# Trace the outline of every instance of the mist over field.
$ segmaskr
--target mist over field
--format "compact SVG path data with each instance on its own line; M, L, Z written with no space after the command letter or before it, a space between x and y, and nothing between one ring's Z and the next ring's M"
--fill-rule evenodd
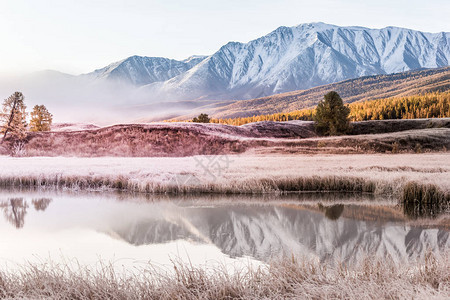
M430 33L390 26L380 29L351 26L339 26L316 22L289 27L282 26L265 35L246 43L236 42L227 43L208 56L194 55L182 60L171 59L163 57L131 56L84 74L75 76L52 70L42 71L13 78L1 78L0 83L0 95L6 97L15 91L21 91L27 98L30 104L46 104L58 122L92 122L102 124L162 120L199 112L213 113L218 106L221 114L228 109L233 109L234 116L246 115L247 108L257 114L260 106L242 107L236 112L236 106L228 108L227 104L237 103L246 100L301 90L307 90L315 87L372 75L383 75L425 69L446 67L450 58L450 36L448 32ZM295 109L316 105L317 101L310 103L305 96ZM283 103L272 104L273 112L278 112ZM366 99L361 95L353 100Z
M37 104L45 104L53 114L55 122L82 122L97 123L101 125L111 124L119 122L129 122L136 118L137 114L131 114L124 113L124 108L127 109L134 103L131 97L134 88L125 86L116 86L115 84L106 82L91 82L87 79L73 76L53 71L43 71L34 74L12 78L0 78L0 92L4 99L15 91L22 91L25 97L27 105L30 108Z

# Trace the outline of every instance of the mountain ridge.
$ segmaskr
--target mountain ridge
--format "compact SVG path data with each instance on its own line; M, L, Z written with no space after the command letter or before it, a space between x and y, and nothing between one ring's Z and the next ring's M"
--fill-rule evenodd
M395 73L415 69L444 67L450 64L450 32L430 33L395 27L376 29L354 26L343 27L321 23L306 23L291 27L281 26L268 34L246 43L229 42L210 56L195 56L182 60L177 60L161 57L132 56L86 74L72 76L48 72L34 76L15 79L7 78L0 82L0 92L6 97L14 90L21 90L31 101L31 105L44 102L55 115L66 115L58 121L107 123L116 122L127 122L152 116L157 118L186 115L193 107L218 106L232 102L270 96L281 93L302 90L364 76Z
M337 91L341 96L345 103L385 98L416 95L418 94L439 91L445 91L450 90L450 66L436 69L424 69L416 71L410 71L385 75L375 75L346 80L305 90L300 90L273 95L254 99L217 103L201 106L184 115L173 118L176 120L185 120L190 119L200 113L206 113L215 118L226 118L249 117L256 115L261 115L277 113L286 113L301 109L314 107L323 97L328 92L332 90Z
M195 55L181 61L162 57L152 57L133 55L104 67L82 75L97 80L105 79L108 80L113 80L117 82L135 85L143 85L155 82L164 81L180 74L190 69L203 60L206 56Z
M143 86L143 92L157 93L159 98L184 100L209 98L241 100L312 87L357 77L406 71L415 69L447 66L450 60L449 33L425 33L408 29L389 27L381 29L372 29L361 27L342 27L320 23L308 23L292 27L280 27L264 36L246 43L230 42L223 46L216 52L188 71L165 82Z

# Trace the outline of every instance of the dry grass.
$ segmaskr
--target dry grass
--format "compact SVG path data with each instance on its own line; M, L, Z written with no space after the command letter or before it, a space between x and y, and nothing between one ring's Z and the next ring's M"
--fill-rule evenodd
M450 194L443 191L434 185L429 184L427 185L422 184L413 182L409 182L404 186L402 198L403 202L419 202L423 204L431 204L450 203Z
M296 299L443 299L450 295L450 267L448 254L437 257L429 252L419 261L399 265L388 258L381 259L369 257L361 259L356 265L331 264L321 263L311 260L298 260L290 257L259 267L245 268L235 272L228 270L224 266L207 269L179 263L174 263L172 270L157 269L150 265L137 270L133 274L114 271L114 266L102 266L94 270L79 267L75 268L51 263L40 265L28 265L21 268L19 272L10 273L0 270L0 297L12 299L159 299Z
M424 185L416 182L409 182L399 187L386 181L375 181L357 177L329 176L322 177L318 176L274 179L269 177L250 180L244 182L216 183L217 182L207 183L180 184L176 182L158 183L151 182L141 183L127 177L107 178L86 176L66 177L59 176L51 177L35 177L23 176L19 177L8 177L0 179L0 187L33 187L78 190L117 190L135 193L161 193L184 194L202 194L206 193L225 194L255 194L301 192L331 192L354 193L370 193L378 196L393 197L404 203L412 203L438 206L434 210L441 211L446 211L450 209L450 193L433 184Z
M289 122L260 122L239 126L231 126L219 124L171 123L137 124L120 125L90 130L29 133L21 150L24 156L70 156L93 157L107 156L130 157L180 157L194 155L232 154L258 150L263 152L294 153L331 153L416 152L418 145L423 152L447 151L450 147L450 118L440 119L395 120L354 122L349 136L318 138L312 122L293 121ZM6 143L0 146L0 154L11 154L15 148L15 143L8 139Z
M408 198L423 199L422 195L430 195L443 203L448 202L450 191L450 153L435 154L357 155L271 155L259 156L249 155L203 156L176 158L81 158L45 157L23 158L0 157L0 186L25 186L64 189L117 189L131 192L154 193L198 193L255 194L313 191L321 192L328 191L369 193L399 200L406 194ZM418 191L412 193L408 191L410 184L416 184ZM418 192L423 188L423 194Z
M253 151L261 154L268 153L308 153L315 154L319 153L340 154L345 153L349 154L356 153L385 153L389 154L408 153L435 152L447 152L450 147L450 128L432 128L428 129L409 130L389 133L350 135L334 137L318 138L311 138L299 140L292 140L276 141L269 144L265 147L255 147L248 151ZM395 128L395 122L388 122Z
M182 126L171 128L167 126L125 125L119 125L101 129L65 132L55 132L33 133L29 134L25 148L28 156L56 156L60 155L89 157L96 156L112 156L135 157L160 156L185 156L195 154L204 154L239 153L245 149L238 140L221 136L213 135L190 128L186 128Z

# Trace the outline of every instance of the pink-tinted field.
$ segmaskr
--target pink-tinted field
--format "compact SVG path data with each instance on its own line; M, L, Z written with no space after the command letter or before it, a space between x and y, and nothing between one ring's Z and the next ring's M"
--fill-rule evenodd
M283 183L310 179L318 184L323 183L323 191L329 185L330 189L346 182L349 188L354 185L354 191L365 191L388 196L398 196L405 184L409 182L434 185L446 193L450 192L450 153L426 154L398 154L394 155L374 154L352 155L233 155L199 156L176 158L124 158L110 157L90 158L44 157L16 158L5 156L0 156L0 180L3 184L16 183L46 185L59 185L68 188L90 187L84 185L91 182L93 188L117 187L134 191L152 192L179 191L225 192L240 193L257 193L284 190ZM120 186L113 185L120 181ZM364 190L366 184L368 190Z
M62 156L95 157L109 156L122 157L178 157L198 155L236 154L249 152L263 153L294 154L327 153L337 154L346 153L397 153L446 152L450 147L450 118L441 119L392 120L357 122L352 123L352 128L348 135L335 137L318 137L314 130L313 122L302 121L276 122L260 122L237 126L219 124L175 123L129 124L98 128L94 125L80 124L60 124L54 127L54 131L30 133L22 143L19 152L16 143L9 139L0 146L0 154L19 156Z
M301 122L297 125L291 123L289 132L278 125L270 129L271 137L266 136L267 125L238 128L224 126L187 124L187 128L163 124L152 126L120 126L96 130L67 131L37 134L29 140L24 157L0 156L0 187L27 187L76 191L83 190L120 190L125 192L150 193L184 193L195 198L197 194L266 194L269 198L281 193L316 191L325 192L356 192L376 195L385 202L394 205L406 196L414 200L417 193L429 194L448 205L450 197L450 153L446 149L449 128L434 128L375 134L322 138L310 135ZM5 270L0 271L0 297L11 298L88 299L225 299L236 298L247 299L302 298L389 299L444 299L450 294L448 254L437 258L430 254L421 261L400 265L387 258L383 260L364 259L359 265L331 266L312 261L288 257L258 269L250 269L242 273L229 273L221 269L207 270L183 264L174 264L175 275L162 274L149 265L141 274L125 277L106 266L98 270L74 270L51 261L44 267L40 265L21 266L21 272L9 273ZM448 224L448 213L431 221L411 220L410 224ZM401 153L392 153L394 143L398 143ZM419 149L424 153L412 153L416 144L422 145ZM295 138L290 134L305 135Z

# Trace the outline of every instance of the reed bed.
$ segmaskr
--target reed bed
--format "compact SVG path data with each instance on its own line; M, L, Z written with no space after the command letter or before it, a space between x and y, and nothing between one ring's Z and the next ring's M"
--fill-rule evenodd
M0 157L0 187L35 187L45 189L70 190L117 190L140 193L193 194L206 193L229 194L253 194L307 192L348 192L367 193L404 202L438 203L448 205L450 197L450 153L435 154L359 155L316 155L312 156L300 155L263 156L251 155L207 156L176 158L75 158L53 157L18 158Z
M267 193L306 192L348 192L373 193L378 190L393 190L382 186L377 188L377 182L368 181L362 178L338 176L329 176L323 177L317 176L307 177L279 178L275 179L268 177L236 182L212 182L206 183L194 182L186 184L181 184L174 182L138 182L134 179L121 176L116 178L83 176L75 176L71 177L59 176L36 177L30 176L23 176L21 177L6 177L0 178L0 187L39 187L44 189L81 190L115 190L126 191L136 193L159 193L186 194L206 193L219 194L263 194Z
M274 179L269 177L235 182L218 182L205 183L195 182L188 184L182 184L175 182L139 182L131 178L122 177L114 178L88 177L72 177L57 176L53 177L12 177L0 178L0 188L37 188L43 190L74 191L118 191L130 193L157 194L190 195L210 194L223 195L252 195L285 194L308 192L329 193L354 193L367 194L390 199L402 204L408 211L410 215L424 215L424 212L450 212L450 193L442 190L438 186L431 184L423 184L409 181L402 185L386 181L376 181L355 177L331 176L319 177L321 176L305 177L283 178Z
M438 257L428 251L422 258L417 261L405 264L397 263L387 257L383 259L370 257L364 258L354 265L328 264L309 259L285 258L259 267L247 268L237 271L231 271L223 266L210 269L175 262L170 271L148 265L132 273L117 272L112 265L104 265L94 270L82 267L72 268L66 265L49 262L41 265L25 265L17 272L0 271L0 297L13 299L173 299L337 299L444 299L450 295L450 269L448 252Z

